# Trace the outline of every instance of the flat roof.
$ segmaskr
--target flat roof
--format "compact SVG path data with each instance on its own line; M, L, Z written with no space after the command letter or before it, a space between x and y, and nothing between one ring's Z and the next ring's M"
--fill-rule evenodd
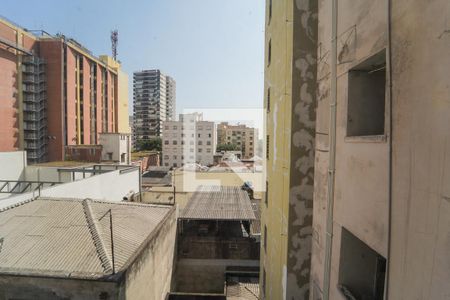
M153 238L153 234L168 217L173 209L172 207L126 202L109 202L86 199L40 198L19 204L14 207L1 210L0 215L0 275L13 275L49 277L115 280L112 274L112 260L109 215L99 220L111 208L113 223L114 253L116 274L126 270L142 250L145 243Z
M255 215L247 192L236 186L199 186L190 199L180 215L179 219L202 220L226 220L230 221L245 220L256 220Z

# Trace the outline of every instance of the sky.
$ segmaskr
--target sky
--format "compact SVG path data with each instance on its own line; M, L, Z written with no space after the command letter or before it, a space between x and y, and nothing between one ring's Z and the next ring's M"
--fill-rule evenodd
M232 111L261 109L263 105L264 35L264 0L92 0L2 0L0 15L28 29L42 29L52 34L62 33L77 40L96 55L111 54L110 32L114 29L119 30L118 58L122 64L122 68L130 76L130 114L132 110L132 73L138 70L158 68L175 79L177 83L177 112L181 113L187 110L215 110L224 109L225 115L233 115Z

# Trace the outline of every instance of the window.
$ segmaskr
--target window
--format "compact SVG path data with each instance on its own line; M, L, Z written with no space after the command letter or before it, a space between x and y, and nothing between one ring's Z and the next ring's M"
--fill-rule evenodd
M192 148L190 148L190 152L193 153L194 151L194 149Z
M198 153L201 153L202 152L202 148L199 148L198 151Z
M183 139L181 142L181 145L184 145L185 143Z
M270 23L272 16L272 0L269 0L268 9L268 22L270 25Z
M209 148L207 148L206 151L207 153L211 153L211 149Z
M194 141L191 140L190 143L190 145L194 145Z
M166 125L164 128L165 130L169 130L169 126Z
M198 126L197 129L199 130L203 130L203 127L202 126Z
M347 136L360 136L385 135L385 106L386 74L386 63L385 50L369 58L352 69L348 73L348 99L347 122Z
M169 145L169 141L167 140L165 140L164 143L165 145Z
M270 103L271 91L270 86L267 90L267 99L266 108L266 112L269 113L270 111Z
M386 259L380 255L346 229L342 227L341 238L341 242L339 270L338 288L344 293L351 293L355 299L368 299L381 300L383 299L386 268Z
M166 165L168 168L169 164L170 163L165 163L165 167Z
M177 167L177 163L173 163L173 167Z
M267 54L267 66L270 66L271 60L271 40L269 40Z
M198 138L202 137L201 136L200 132L198 135Z
M198 141L198 145L202 145L202 141Z
M268 203L269 189L269 185L267 180L265 184L266 185L265 194L265 201L266 207L268 207Z
M269 154L270 138L268 134L266 137L266 159L268 160L270 156Z
M169 155L164 155L164 159L167 160L169 159Z
M207 141L206 144L207 145L211 145L211 141Z
M173 140L172 144L175 145L177 145L177 141L175 140Z
M265 253L267 253L267 227L265 224L264 229L264 237L263 237L264 239L263 244Z
M177 155L173 155L173 159L177 159Z

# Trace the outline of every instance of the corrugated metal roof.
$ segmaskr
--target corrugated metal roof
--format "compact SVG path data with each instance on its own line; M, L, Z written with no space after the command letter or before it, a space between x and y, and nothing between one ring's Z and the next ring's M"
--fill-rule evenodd
M259 284L257 283L232 282L227 284L226 293L226 299L233 300L258 300L259 298Z
M254 220L255 217L249 197L246 191L234 186L199 186L196 191L189 200L186 206L183 210L180 216L181 219L210 220Z
M4 211L0 212L0 274L10 273L27 275L90 278L98 278L111 275L112 267L109 216L99 221L101 216L111 209L113 220L114 252L116 273L126 269L129 260L133 258L139 248L171 211L172 207L119 202L114 203L89 200L41 198Z

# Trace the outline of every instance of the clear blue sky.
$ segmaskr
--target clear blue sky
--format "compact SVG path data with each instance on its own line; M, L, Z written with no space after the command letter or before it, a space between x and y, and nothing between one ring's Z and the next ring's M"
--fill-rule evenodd
M261 108L263 103L264 0L85 0L38 0L34 1L16 0L2 0L0 14L26 28L33 29L43 29L52 34L60 32L77 40L97 55L111 53L110 31L116 27L119 31L118 59L122 62L123 68L130 76L130 108L132 105L132 74L135 70L158 68L177 80L177 110L204 108Z

